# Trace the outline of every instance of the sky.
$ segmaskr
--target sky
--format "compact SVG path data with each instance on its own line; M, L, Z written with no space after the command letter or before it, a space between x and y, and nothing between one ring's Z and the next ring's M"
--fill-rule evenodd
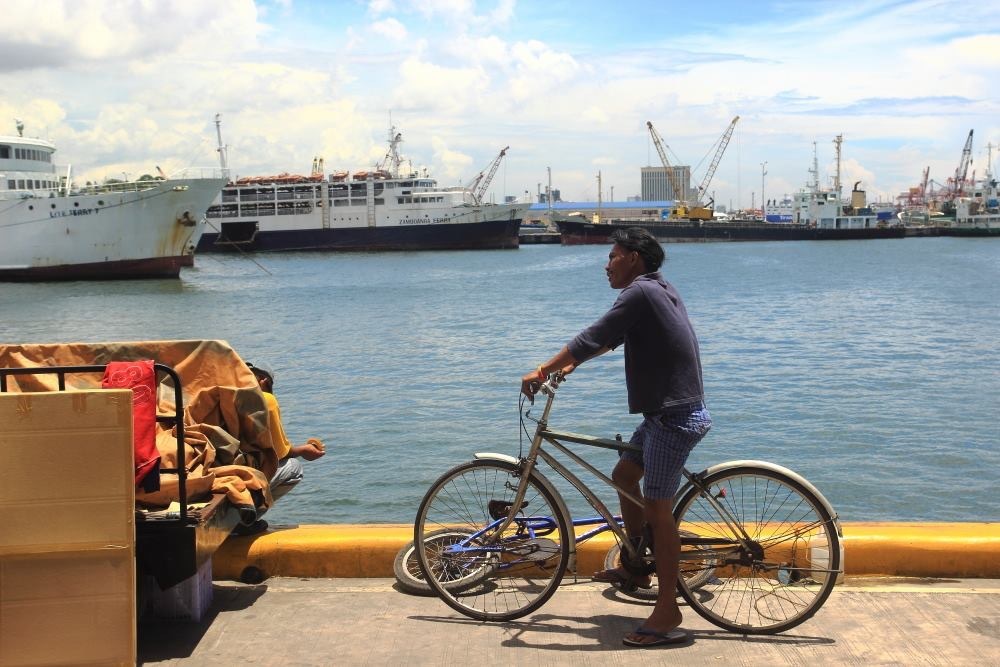
M640 167L662 165L645 124L650 120L663 138L671 164L691 166L695 185L705 178L720 138L735 116L740 118L707 190L722 207L739 208L796 191L808 183L815 150L822 186L833 182L835 136L843 135L841 169L845 192L858 180L870 199L888 200L919 183L926 168L933 183L944 184L955 174L969 130L974 130L971 171L981 176L991 160L1000 163L1000 3L943 0L733 1L448 0L256 0L4 0L0 52L0 135L15 135L15 118L24 122L25 134L54 141L58 165L70 165L76 182L217 165L215 114L219 115L230 168L238 176L309 172L314 157L323 157L327 171L369 169L384 157L390 124L403 134L402 155L446 186L469 183L509 146L487 196L497 202L506 195L533 199L550 182L566 201L596 201L619 201L640 194Z

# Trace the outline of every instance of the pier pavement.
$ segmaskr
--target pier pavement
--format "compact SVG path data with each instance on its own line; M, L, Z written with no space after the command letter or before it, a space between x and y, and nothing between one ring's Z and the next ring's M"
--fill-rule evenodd
M433 665L470 663L478 665L602 665L614 664L743 665L861 664L900 665L983 665L1000 663L1000 579L915 579L849 576L812 620L777 636L742 636L722 631L685 608L684 627L692 633L691 643L672 648L633 649L622 646L621 638L650 613L648 604L625 598L603 584L568 578L548 603L535 613L512 623L481 623L461 616L435 598L411 596L395 590L392 578L316 578L273 577L257 585L215 581L212 607L200 623L144 622L139 625L139 664L213 666L237 662L261 665Z

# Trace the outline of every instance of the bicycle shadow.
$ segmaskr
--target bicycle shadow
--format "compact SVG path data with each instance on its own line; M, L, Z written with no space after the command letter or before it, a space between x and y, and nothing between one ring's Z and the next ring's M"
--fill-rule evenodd
M525 648L555 651L617 651L623 649L622 640L624 635L635 630L640 620L632 616L608 614L585 617L550 614L534 614L526 620L490 624L509 632L509 636L500 642L501 646L509 648ZM690 633L690 641L674 646L681 649L698 641L711 640L766 644L774 646L826 646L836 644L835 638L786 634L776 635L743 635L719 629L698 629L684 628ZM465 618L415 615L408 617L413 620L476 626L485 625L483 621ZM574 637L575 641L559 640L560 637Z

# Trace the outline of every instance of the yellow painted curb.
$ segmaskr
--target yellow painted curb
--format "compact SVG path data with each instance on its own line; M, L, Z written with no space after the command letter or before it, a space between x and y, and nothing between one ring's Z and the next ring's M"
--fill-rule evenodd
M412 540L412 525L390 524L353 525L336 524L277 527L254 537L230 537L215 554L213 560L213 578L241 580L247 567L258 568L263 576L314 577L393 577L393 560L400 548ZM888 575L917 577L1000 578L1000 523L911 523L858 522L843 524L846 575ZM578 572L585 576L603 567L604 555L613 543L612 535L604 534L578 546Z

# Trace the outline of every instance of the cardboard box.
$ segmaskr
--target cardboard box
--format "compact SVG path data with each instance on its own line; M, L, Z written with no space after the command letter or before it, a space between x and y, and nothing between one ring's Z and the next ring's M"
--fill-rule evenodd
M0 665L75 664L134 664L136 658L135 599L134 464L130 390L94 390L86 391L0 394Z

